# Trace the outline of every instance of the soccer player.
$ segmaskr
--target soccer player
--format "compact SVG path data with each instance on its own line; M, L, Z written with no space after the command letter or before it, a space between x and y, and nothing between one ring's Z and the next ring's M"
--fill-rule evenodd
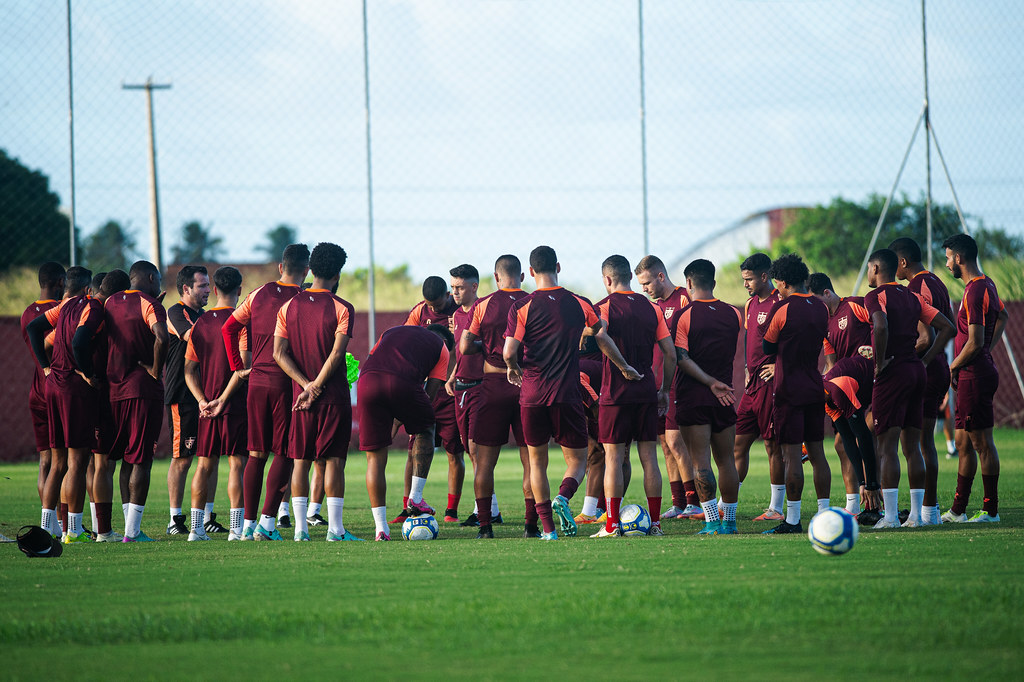
M241 294L242 275L235 267L224 266L215 270L213 282L218 304L200 316L185 335L187 345L183 370L186 383L199 408L198 444L196 450L198 461L191 485L191 519L189 541L208 540L210 529L205 517L208 497L221 456L227 456L229 464L228 494L230 507L228 541L238 541L242 538L243 507L242 476L245 463L247 422L245 389L246 371L236 373L231 370L223 341L223 326L231 316ZM240 351L244 364L249 365L248 339L243 334Z
M247 436L249 455L243 476L244 518L242 540L254 540L257 521L267 530L262 539L283 539L276 530L277 511L292 474L292 461L287 455L288 432L292 414L291 381L274 360L273 351L277 314L283 304L298 294L309 269L309 248L304 244L291 244L284 249L278 268L280 279L266 284L250 292L223 327L225 348L233 371L242 372L245 368L239 350L239 336L246 329L252 356L252 367L248 377L247 410L248 419ZM260 515L260 495L267 459L272 452L276 455L266 480L266 498Z
M313 249L309 262L313 278L312 286L285 303L279 311L274 341L274 358L285 373L292 379L293 415L288 455L295 460L292 482L292 500L295 510L294 541L309 541L307 518L310 468L314 460L325 460L325 488L328 511L328 542L361 540L344 528L343 513L345 490L344 470L351 435L352 411L346 364L346 349L353 334L354 310L351 304L335 295L347 255L344 249L333 243L321 242Z
M830 506L831 472L823 450L825 411L821 375L818 369L818 356L828 328L828 307L807 291L808 269L799 256L788 253L773 261L769 274L775 280L781 299L769 311L763 342L765 354L775 357L774 367L775 391L772 418L772 431L780 445L785 464L786 493L787 497L785 518L776 527L764 532L769 534L802 533L800 516L804 478L802 467L803 444L813 468L813 479L819 511Z
M375 541L390 541L386 510L386 483L385 472L388 448L400 423L412 439L414 464L410 493L406 506L413 515L432 514L433 510L424 502L422 494L433 456L434 444L434 413L431 405L434 396L446 381L449 365L449 353L454 341L447 327L439 323L425 326L404 325L392 328L384 332L361 367L357 390L359 417L359 447L367 456L366 482L375 528Z
M165 389L164 394L165 408L172 446L171 460L167 476L167 482L170 504L170 519L165 533L172 535L190 533L181 507L187 475L196 451L199 422L199 407L185 380L184 371L187 334L202 313L210 294L210 280L206 266L186 265L177 272L176 285L180 300L167 309L167 327L170 334L164 376ZM211 532L223 531L222 525L211 522ZM217 477L215 468L212 473L211 490L215 490ZM206 516L212 519L213 495L208 503L204 503L211 513Z
M149 489L154 450L162 424L163 391L162 372L167 349L168 337L165 308L157 299L161 290L161 275L157 267L148 261L140 260L133 264L129 272L130 289L111 296L105 302L108 345L107 377L109 382L111 405L116 431L109 456L123 459L120 474L122 490L128 491L128 507L125 524L124 542L153 541L140 529Z
M836 450L840 457L847 498L845 510L858 518L858 523L874 525L881 517L875 509L875 497L880 494L873 436L866 422L866 413L870 406L873 383L873 361L858 354L839 360L825 375L826 413L832 421L837 435ZM866 515L861 509L861 489L870 492L870 506Z
M23 339L30 351L35 368L29 392L28 403L31 416L36 449L39 454L39 470L37 482L37 491L42 504L44 486L50 470L51 456L49 441L49 428L45 393L46 377L32 349L26 329L29 323L50 309L58 306L65 290L65 268L59 263L51 261L41 265L38 271L38 280L40 291L38 299L27 306L21 317L21 327Z
M758 437L763 439L769 463L770 495L769 505L754 521L780 521L784 519L785 479L785 463L778 443L770 428L774 394L774 364L764 351L762 344L768 314L781 297L770 276L771 260L766 254L758 252L745 259L739 267L744 286L748 293L748 299L744 307L745 379L744 391L737 409L736 438L734 446L734 455L740 488L749 470L749 454L751 446Z
M558 285L559 264L554 250L548 246L539 246L530 253L530 271L538 287L533 293L515 302L509 312L503 356L507 369L508 381L521 387L520 405L524 436L529 449L531 481L536 507L543 528L542 539L557 540L552 513L559 515L562 532L575 536L577 528L569 504L586 471L587 443L586 421L579 386L579 343L585 329L594 336L600 348L628 380L640 380L640 374L627 363L606 333L604 324L596 314L591 304ZM556 498L552 501L547 477L548 459L548 441L553 438L561 446L567 467ZM519 358L520 346L523 350L521 366Z
M498 290L478 300L474 305L469 326L458 339L460 352L463 357L472 357L478 354L483 358L482 375L475 417L469 425L469 445L474 454L474 491L480 528L478 538L492 538L492 501L494 497L494 470L502 446L507 443L510 430L518 447L524 468L523 487L526 512L524 533L525 537L539 537L537 512L529 479L529 457L523 432L519 401L520 389L506 380L506 368L502 357L509 310L515 302L528 295L520 287L524 279L519 258L506 253L496 260L493 273Z
M935 425L950 387L950 371L944 348L926 367L926 382L924 396L922 430L922 450L925 466L925 488L922 517L923 525L935 525L941 523L941 511L937 498L938 454L935 444ZM922 263L922 252L916 241L907 237L894 240L888 248L897 254L898 262L896 279L908 281L907 287L952 321L952 308L947 288L939 277L925 269Z
M448 493L450 499L460 498L465 474L464 454L465 449L462 443L456 418L454 398L442 389L432 398L435 417L435 447L443 446L448 456ZM425 279L422 286L423 300L416 304L410 312L404 324L412 326L427 326L431 324L442 324L452 330L452 318L459 306L448 290L448 284L440 277L432 276ZM414 465L413 444L411 439L404 477L403 510L391 523L402 523L409 514L406 503L412 483ZM476 519L467 518L463 525L476 525Z
M92 358L96 333L104 321L102 304L87 296L92 274L86 267L74 266L67 270L65 277L65 297L59 306L48 309L26 327L37 360L47 376L46 393L52 465L58 471L67 468L62 480L54 476L48 477L44 493L41 526L52 534L59 535L56 520L56 505L61 498L68 504L68 523L65 528L64 543L90 542L91 538L82 528L87 473L98 419L97 381ZM42 338L53 328L53 361L47 359Z
M669 408L658 426L659 440L663 454L672 497L672 506L661 515L661 519L674 518L689 518L702 514L693 479L693 467L688 454L685 450L679 428L675 421L674 380L670 385ZM657 304L663 314L671 339L674 339L677 315L690 301L686 288L674 285L662 260L653 254L641 259L634 271L643 291ZM663 357L659 348L655 347L653 372L656 379L661 376Z
M898 450L902 434L903 453L907 463L911 505L910 514L904 526L915 527L920 525L925 483L925 467L920 445L923 414L923 399L926 381L925 367L953 336L954 330L949 320L936 309L895 280L898 258L892 250L882 249L870 254L868 264L868 282L872 289L865 297L864 306L871 314L875 371L875 381L872 398L872 411L877 442L884 511L884 516L874 527L880 529L900 527L897 508L900 473ZM939 333L920 358L917 349L919 320L931 326Z
M622 463L626 456L627 443L636 441L638 454L644 473L644 487L652 522L651 535L663 535L660 523L661 513L662 480L657 458L657 423L664 420L676 368L675 350L661 308L629 289L632 274L628 260L619 254L605 259L602 265L602 278L608 296L596 304L608 335L629 365L642 374L640 380L629 380L604 356L599 419L599 438L606 455L604 485L607 497L607 518L605 526L590 537L609 537L619 535L619 511L624 493ZM654 349L657 345L662 355L662 374L656 377L652 370Z
M955 278L965 282L965 292L957 317L954 359L950 366L952 383L956 391L955 402L956 423L955 437L959 460L956 492L951 509L942 516L943 520L953 522L998 522L998 480L1000 469L998 454L993 437L993 398L998 385L998 373L991 355L991 348L1001 339L1008 317L993 281L982 272L979 265L977 244L968 234L957 234L945 240L946 265ZM980 458L984 497L982 509L969 519L965 514Z
M714 297L715 267L709 260L697 259L687 265L683 272L692 301L679 314L674 342L678 359L678 368L675 374L676 417L686 449L693 463L697 492L704 514L705 522L698 534L735 534L738 480L733 453L736 417L734 393L731 386L733 363L742 322L740 310ZM724 519L720 519L716 492L721 491ZM713 457L719 473L717 482L710 465Z

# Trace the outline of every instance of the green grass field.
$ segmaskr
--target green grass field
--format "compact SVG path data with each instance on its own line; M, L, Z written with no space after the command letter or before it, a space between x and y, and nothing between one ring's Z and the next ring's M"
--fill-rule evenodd
M584 536L550 543L522 539L519 458L509 452L498 466L498 492L506 524L496 527L496 541L475 541L476 531L444 524L436 542L324 543L325 529L311 529L315 543L227 543L223 536L204 544L162 534L167 521L166 461L157 462L143 529L161 542L135 545L73 545L57 560L26 559L13 544L0 545L0 650L5 654L4 679L252 679L336 677L363 679L585 679L869 679L924 678L1020 679L1024 668L1023 571L1024 432L998 431L1002 462L1000 524L864 533L849 555L825 558L812 550L805 536L759 536L765 526L748 521L767 504L767 466L759 446L741 494L739 536L696 538L697 521L666 521L664 538L592 540ZM40 522L33 464L0 467L0 530L12 537L20 524ZM364 484L365 460L356 452L349 461L345 525L360 537L373 537ZM426 499L444 504L444 459L436 457ZM955 482L956 461L941 460L940 498L947 509ZM390 499L399 499L402 457L391 461ZM843 505L842 481L833 455L833 504ZM226 518L226 464L222 464L217 510ZM804 527L815 508L808 474L804 500ZM638 476L626 498L642 502ZM970 510L982 501L979 476ZM908 505L905 480L900 506Z

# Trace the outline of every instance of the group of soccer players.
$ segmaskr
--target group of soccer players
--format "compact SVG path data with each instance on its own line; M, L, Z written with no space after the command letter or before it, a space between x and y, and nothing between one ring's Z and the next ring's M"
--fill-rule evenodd
M518 257L502 254L493 265L495 292L479 298L480 272L468 263L450 269L450 282L431 276L405 324L385 331L362 363L356 386L360 449L367 455L366 483L377 541L390 540L385 471L389 449L400 427L410 435L401 513L389 523L436 511L422 497L436 446L448 453L448 499L443 521L456 524L465 474L464 453L470 456L475 507L461 525L478 527L478 539L494 538L493 524L503 523L494 489L494 469L502 446L515 442L523 468L524 536L552 540L591 523L599 526L593 537L618 536L620 507L631 476L628 451L635 443L654 535L663 535L661 520L686 517L703 521L699 535L736 533L736 508L754 440L763 439L769 462L770 503L756 520L779 522L766 534L800 533L805 461L811 465L818 510L829 506L831 474L824 447L826 416L833 422L849 512L878 529L967 521L998 522L998 455L993 439L993 398L999 377L990 353L1008 318L992 280L980 272L974 239L959 234L944 242L948 270L967 285L956 320L943 281L923 268L919 245L905 237L869 256L867 297L839 297L826 273L811 274L799 256L754 254L742 262L739 274L750 296L742 311L715 298L716 266L700 258L685 267L686 288L673 284L662 260L649 254L633 270L623 256L611 255L600 266L607 297L595 303L560 286L556 251L541 245L529 254L533 293L522 290L526 274ZM168 476L172 518L166 530L199 542L226 530L229 540L283 540L277 523L283 499L290 488L295 541L307 541L326 497L328 541L358 541L344 526L345 470L353 417L347 347L354 333L355 309L336 293L346 251L323 242L311 251L300 243L285 248L277 280L257 287L242 300L243 278L235 267L184 266L176 279L181 301L164 312L160 271L146 260L94 279L86 268L47 263L39 269L40 297L21 317L24 336L39 366L29 396L40 460L41 526L67 543L151 540L141 529L154 453L166 409L175 453ZM955 393L958 481L951 509L940 514L933 426L952 383ZM222 528L212 510L220 456L228 457L229 529ZM112 528L113 471L119 459L125 533ZM548 474L550 441L560 446L566 467L554 496ZM984 492L984 507L969 519L965 512L980 459ZM745 383L737 406L732 365L740 341L745 344ZM903 447L912 504L903 518L897 509ZM192 457L198 460L191 484L191 515L187 528L181 506ZM663 514L659 442L670 484L672 504ZM570 501L589 476L580 514L573 516ZM83 527L85 496L90 498L95 534ZM952 363L944 348L955 337ZM634 274L643 294L631 290Z

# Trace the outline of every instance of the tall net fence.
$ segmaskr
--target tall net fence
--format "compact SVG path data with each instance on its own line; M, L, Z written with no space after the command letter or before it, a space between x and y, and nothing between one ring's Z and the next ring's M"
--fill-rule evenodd
M682 260L709 236L767 209L827 203L836 195L854 199L888 192L921 112L924 92L921 4L886 0L762 2L723 0L570 1L370 0L365 11L358 1L82 2L61 2L5 2L0 30L0 146L4 151L0 210L8 291L20 280L26 288L7 312L19 312L31 297L32 269L45 259L70 261L67 219L72 201L69 102L73 102L76 260L99 270L124 265L139 256L152 259L146 91L125 86L170 85L152 92L163 264L195 260L238 263L271 261L286 240L339 242L350 252L350 269L368 268L372 235L375 264L417 281L466 261L486 272L503 252L524 258L540 242L557 248L565 283L591 295L601 294L599 263L617 252L634 262L649 250L670 264ZM972 221L1024 233L1020 121L1024 119L1024 62L1019 58L1024 11L1018 3L932 0L926 5L931 117L961 203ZM926 187L924 138L919 136L899 189L917 197ZM934 201L951 203L951 191L933 157ZM408 308L411 299L385 296L377 299L378 310Z

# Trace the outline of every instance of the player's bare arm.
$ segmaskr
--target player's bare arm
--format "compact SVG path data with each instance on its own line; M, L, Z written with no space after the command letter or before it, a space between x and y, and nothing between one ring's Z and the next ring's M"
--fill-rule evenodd
M153 358L153 363L150 367L140 361L139 363L154 379L159 381L161 379L168 346L168 330L165 322L161 321L156 321L151 326L151 330L154 335Z
M186 384L189 390L195 398L199 406L201 416L206 416L207 400L201 385L201 370L198 362L186 358L184 366L184 376Z
M428 378L424 388L430 400L433 401L437 393L443 384L442 380L435 378Z
M765 363L759 371L759 375L762 380L767 381L772 380L775 375L775 363Z
M886 356L888 337L888 322L886 314L880 311L874 311L871 316L873 345L875 352L875 378L881 374L891 361L891 358Z
M943 314L939 313L932 320L929 325L929 329L933 329L936 333L934 338L925 353L921 357L922 362L926 365L930 363L940 352L944 352L944 350L949 341L955 336L955 328L949 320Z
M459 342L459 351L461 355L470 355L482 353L482 342L479 337L468 330L464 330Z
M664 416L667 412L669 408L669 396L672 386L677 365L676 358L675 347L670 337L665 337L658 342L663 358L663 374L660 387L658 393L658 410L659 416Z
M220 395L207 403L206 417L211 418L220 416L229 404L230 399L246 379L239 377L239 373L237 372L232 374L231 378Z
M510 383L516 386L522 386L523 376L522 368L518 364L518 353L521 343L518 339L510 336L505 339L505 344L503 348L503 358L507 367L507 378Z
M1001 339L1009 316L1008 311L1004 308L999 312L995 326L991 343L991 347L996 346Z
M288 339L280 336L275 336L273 354L275 361L288 376L305 390L307 390L310 384L310 380L301 372L290 353L290 345Z
M603 320L599 320L594 326L586 328L591 330L599 347L604 355L617 367L625 378L630 381L638 381L644 376L631 367L626 361L612 339L608 335L605 328L607 326Z

